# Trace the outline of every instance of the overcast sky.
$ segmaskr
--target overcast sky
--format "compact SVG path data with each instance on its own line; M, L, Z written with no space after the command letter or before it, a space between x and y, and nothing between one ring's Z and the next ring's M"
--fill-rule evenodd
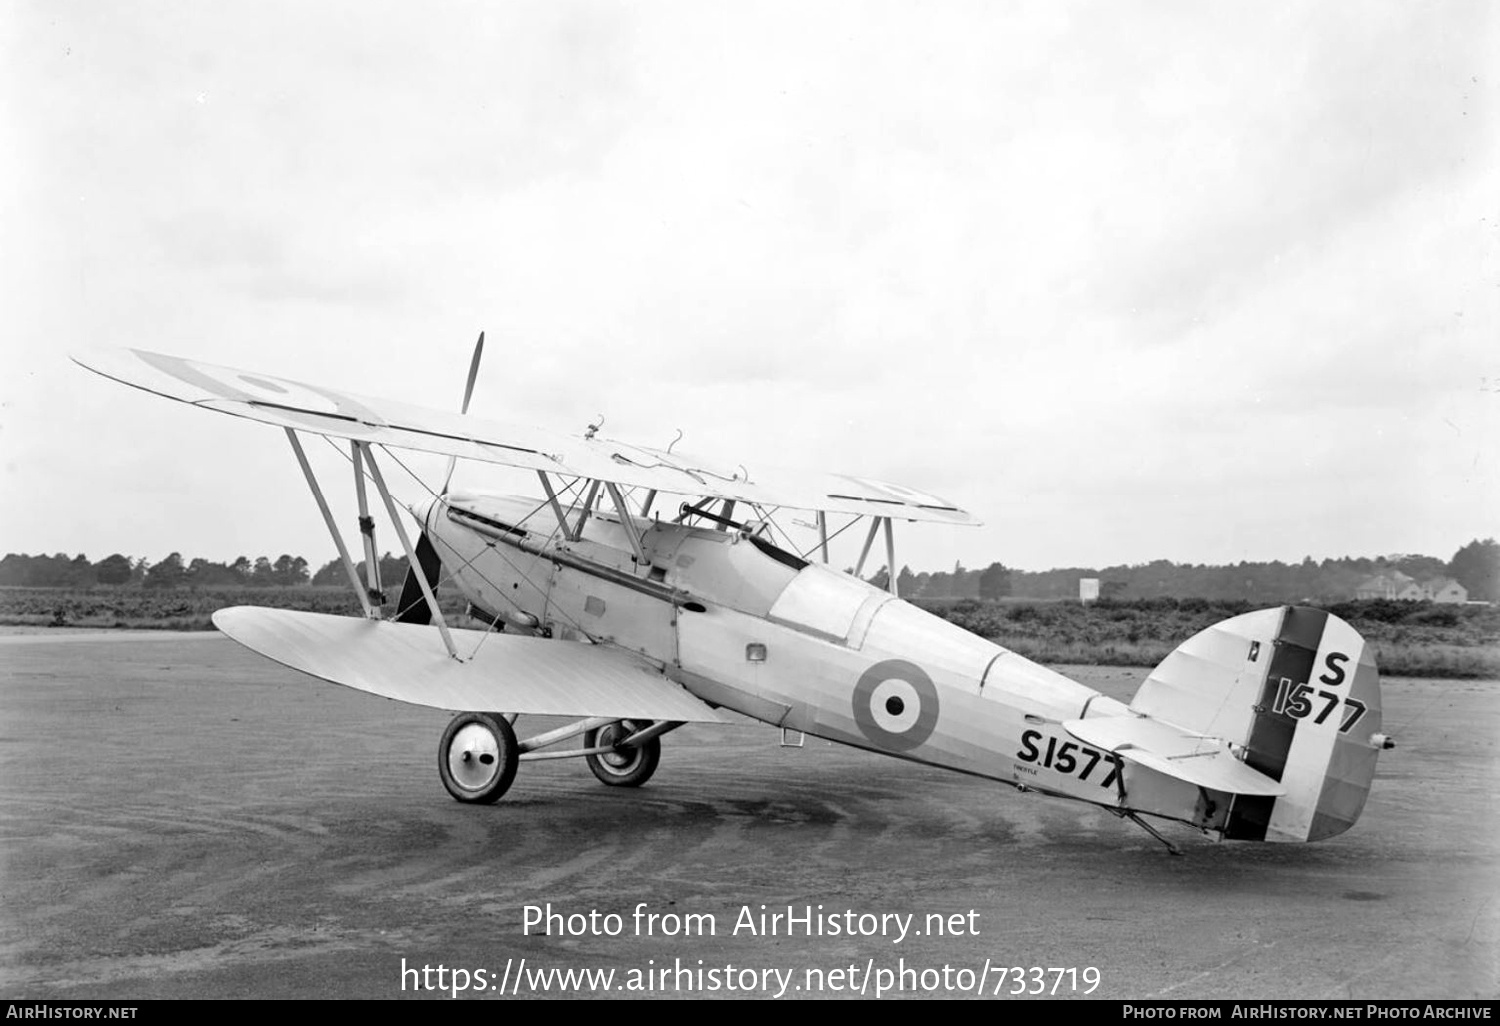
M155 398L86 373L65 357L91 344L150 349L446 409L457 407L475 334L489 332L474 412L577 432L603 412L606 435L664 447L682 428L685 447L732 464L804 466L892 480L949 498L986 521L978 530L913 525L898 533L898 559L920 570L1000 562L1026 569L1167 559L1195 563L1412 552L1448 557L1469 539L1500 534L1500 161L1496 130L1500 18L1493 3L708 3L44 3L2 7L0 551L209 556L301 554L319 565L334 551L279 430ZM348 466L321 442L312 448L350 527ZM461 468L459 486L533 489L536 482Z

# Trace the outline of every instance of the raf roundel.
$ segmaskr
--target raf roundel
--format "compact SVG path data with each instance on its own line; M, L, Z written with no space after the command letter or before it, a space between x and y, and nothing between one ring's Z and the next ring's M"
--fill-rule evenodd
M905 660L893 659L874 664L862 675L854 690L852 700L854 717L861 732L881 748L896 751L908 751L921 745L932 734L938 718L939 701L936 689L929 675L917 665Z

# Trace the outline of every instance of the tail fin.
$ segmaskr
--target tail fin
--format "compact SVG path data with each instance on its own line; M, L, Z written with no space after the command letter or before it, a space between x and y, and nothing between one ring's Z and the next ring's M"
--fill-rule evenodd
M1358 633L1340 618L1313 608L1291 606L1240 615L1203 630L1172 652L1149 676L1131 702L1131 711L1194 733L1224 739L1249 768L1281 784L1280 795L1235 793L1222 828L1224 838L1273 841L1312 841L1334 836L1354 825L1366 802L1379 750L1394 746L1382 733L1379 678L1372 652Z

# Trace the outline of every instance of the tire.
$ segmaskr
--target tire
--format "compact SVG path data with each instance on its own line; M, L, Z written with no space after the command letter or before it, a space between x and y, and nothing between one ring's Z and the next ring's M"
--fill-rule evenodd
M586 763L597 779L608 786L623 787L638 787L650 779L658 767L661 754L660 738L656 737L635 748L618 748L608 753L584 756ZM617 744L650 724L648 720L622 720L585 733L584 744L586 748L605 747Z
M440 777L444 786L453 798L463 803L486 804L495 802L510 788L517 771L519 746L511 725L497 713L465 712L456 716L444 731L439 747L438 762Z

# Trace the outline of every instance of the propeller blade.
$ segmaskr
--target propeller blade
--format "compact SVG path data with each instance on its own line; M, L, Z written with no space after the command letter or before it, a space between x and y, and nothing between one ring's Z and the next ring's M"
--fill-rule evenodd
M469 407L475 385L483 351L485 333L481 331L474 349L461 407L461 413L466 414ZM456 464L456 457L450 456L444 482L439 494L447 495Z
M475 385L483 351L485 334L481 331L478 338L472 357L460 413L466 414L469 407Z
M435 595L441 570L441 559L424 530L420 535L415 547L418 565L409 568L400 593L395 621L405 623L428 624L432 621L431 611L425 600L417 575L421 572Z

